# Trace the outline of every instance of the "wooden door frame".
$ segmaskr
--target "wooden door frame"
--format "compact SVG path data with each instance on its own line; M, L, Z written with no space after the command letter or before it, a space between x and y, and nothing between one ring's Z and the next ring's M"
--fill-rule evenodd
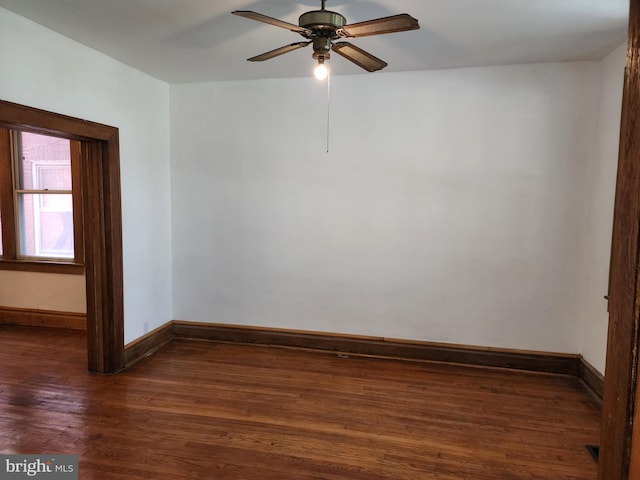
M630 4L626 67L622 103L619 152L613 225L610 270L609 303L609 323L605 380L602 414L598 480L640 480L640 472L636 466L632 467L632 458L640 456L640 444L633 437L640 438L640 425L634 425L634 416L636 397L639 340L640 288L640 77L640 0L631 0Z
M53 135L81 141L83 146L81 185L85 263L87 315L87 342L88 370L99 373L116 373L124 367L124 318L123 295L122 226L120 185L119 133L117 128L0 100L0 126Z

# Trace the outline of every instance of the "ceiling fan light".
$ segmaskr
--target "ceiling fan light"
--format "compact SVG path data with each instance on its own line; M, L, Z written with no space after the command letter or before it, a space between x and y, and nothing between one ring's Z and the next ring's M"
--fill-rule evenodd
M322 80L326 79L328 75L328 71L327 67L323 64L319 64L315 69L314 71L314 75L318 80Z
M323 80L327 78L328 74L328 69L323 60L321 59L320 59L318 64L315 68L314 70L314 74L315 78L319 80Z

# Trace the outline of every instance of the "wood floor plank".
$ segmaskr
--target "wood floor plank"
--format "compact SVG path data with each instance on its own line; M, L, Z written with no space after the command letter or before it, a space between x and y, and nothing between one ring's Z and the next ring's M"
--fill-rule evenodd
M0 329L0 453L79 453L80 479L274 479L377 480L387 479L498 480L595 480L596 466L585 447L599 440L599 406L578 380L569 377L433 363L357 357L303 350L182 340L174 340L121 374L101 377L86 371L86 340L83 332L3 325Z

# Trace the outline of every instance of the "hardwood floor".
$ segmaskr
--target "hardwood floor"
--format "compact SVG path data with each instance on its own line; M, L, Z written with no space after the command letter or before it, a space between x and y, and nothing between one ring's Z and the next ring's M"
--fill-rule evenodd
M599 443L599 406L577 380L568 377L427 363L340 356L322 352L180 340L173 341L156 353L119 375L101 376L87 373L85 332L0 325L0 453L76 453L80 455L80 480L139 479L328 479L548 480L595 479L597 467L584 446Z

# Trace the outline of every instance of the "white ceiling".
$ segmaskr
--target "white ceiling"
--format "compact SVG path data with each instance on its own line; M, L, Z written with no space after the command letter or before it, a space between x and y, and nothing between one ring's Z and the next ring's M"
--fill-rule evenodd
M300 49L261 63L246 62L246 58L304 39L286 30L229 14L234 10L251 10L295 24L300 13L320 8L319 0L1 0L0 6L32 20L162 80L173 83L307 76L314 66L311 47ZM385 72L520 63L600 59L626 38L629 0L327 0L326 8L343 14L350 23L407 12L420 21L421 30L354 39L349 41L388 62ZM332 55L332 74L369 74L337 55Z

